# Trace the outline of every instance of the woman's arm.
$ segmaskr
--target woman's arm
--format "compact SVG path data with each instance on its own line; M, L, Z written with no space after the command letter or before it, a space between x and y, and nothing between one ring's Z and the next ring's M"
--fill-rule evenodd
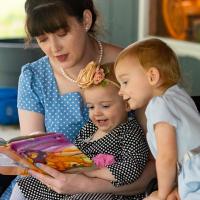
M154 158L151 156L142 174L139 179L137 179L134 183L118 187L114 187L110 182L106 181L103 186L98 184L102 184L100 179L95 180L95 183L92 183L91 188L92 192L112 193L122 195L133 195L142 192L144 192L149 183L152 179L156 177L155 162ZM95 185L96 184L98 185Z
M113 192L117 194L128 195L133 195L140 192L144 192L148 185L151 180L156 177L155 162L155 161L152 156L151 158L148 162L142 174L139 179L134 182L134 183L117 188L115 188L115 192Z
M112 174L108 169L109 168L103 167L105 168L96 169L88 171L83 172L83 174L89 177L94 178L98 178L103 179L109 181L116 181L114 176Z
M119 187L115 187L108 181L102 179L96 178L92 178L85 176L82 174L68 174L70 173L65 174L44 165L41 165L40 168L48 174L51 174L51 176L41 174L31 170L29 171L31 175L32 175L49 187L50 187L55 191L59 193L71 194L82 193L111 193L129 195L133 195L139 192L143 192L146 187L150 181L151 179L155 177L155 168L154 161L150 160L145 168L144 172L138 180L132 184L124 186Z
M18 112L19 116L20 128L20 133L23 135L27 135L38 132L45 132L44 123L44 116L42 114L25 110L19 109Z

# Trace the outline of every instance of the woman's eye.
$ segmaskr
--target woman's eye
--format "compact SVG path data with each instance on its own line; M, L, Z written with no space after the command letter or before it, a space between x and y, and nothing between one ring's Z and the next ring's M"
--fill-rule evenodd
M41 43L47 41L48 38L46 37L39 37L37 38L36 38L39 43Z
M59 31L58 30L57 34L59 37L63 37L67 35L67 32L63 30Z
M59 37L63 37L67 35L67 33L61 33L63 34L58 34Z

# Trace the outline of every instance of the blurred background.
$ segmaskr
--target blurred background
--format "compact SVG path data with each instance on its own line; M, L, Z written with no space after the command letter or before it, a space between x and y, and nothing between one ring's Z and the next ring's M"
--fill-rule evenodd
M177 53L182 67L182 71L184 75L186 86L190 94L194 96L200 96L200 81L199 77L200 73L200 0L93 0L100 14L99 23L103 28L100 34L100 38L105 41L108 41L124 47L135 41L149 37L158 37L166 41ZM24 8L24 4L25 0L17 0L13 1L7 0L0 0L0 30L0 111L2 111L5 101L9 98L4 95L4 89L13 88L17 90L18 79L22 65L26 63L34 61L43 55L36 45L25 49L24 42L25 37L24 26L24 21L25 17ZM13 95L12 91L9 91L9 97ZM1 121L1 114L0 117L0 124L4 124ZM15 101L12 105L16 103Z
M181 49L183 50L187 49L187 52L180 53L180 61L187 80L191 84L188 87L192 95L199 95L200 93L198 78L197 78L200 73L200 6L200 0L118 0L94 0L100 14L99 25L104 27L104 31L101 32L101 38L104 40L115 43L124 47L137 40L149 36L156 36L173 41L173 47L177 52ZM18 0L12 1L4 0L0 0L0 13L0 87L17 87L18 78L22 65L26 63L35 60L42 55L41 51L36 48L24 48L24 39L25 35L24 30L24 20L25 16L24 9L24 4L25 0ZM181 46L179 50L177 50L177 46Z

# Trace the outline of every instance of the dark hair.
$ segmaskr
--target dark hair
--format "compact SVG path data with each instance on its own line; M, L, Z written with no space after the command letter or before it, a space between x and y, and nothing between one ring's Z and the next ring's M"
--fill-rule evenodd
M85 9L87 9L91 11L92 15L92 23L90 28L89 33L94 35L95 31L95 25L97 17L97 14L92 0L26 0L25 6L26 16L25 28L28 38L28 40L30 40L34 37L38 36L45 33L52 33L56 31L61 28L67 30L65 31L69 31L70 29L67 19L68 15L69 16L75 17L79 22L82 22L83 18L83 13Z

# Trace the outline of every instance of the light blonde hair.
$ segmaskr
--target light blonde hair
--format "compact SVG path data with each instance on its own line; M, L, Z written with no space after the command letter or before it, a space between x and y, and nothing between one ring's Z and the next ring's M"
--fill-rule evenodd
M134 43L129 46L122 51L119 55L116 60L115 65L116 66L119 61L127 57L131 58L132 57L137 57L142 67L146 70L151 69L149 68L154 67L158 69L162 80L163 82L162 87L165 88L171 87L171 86L182 82L182 78L179 63L176 55L174 52L166 43L159 39L153 38L149 39L148 39Z

